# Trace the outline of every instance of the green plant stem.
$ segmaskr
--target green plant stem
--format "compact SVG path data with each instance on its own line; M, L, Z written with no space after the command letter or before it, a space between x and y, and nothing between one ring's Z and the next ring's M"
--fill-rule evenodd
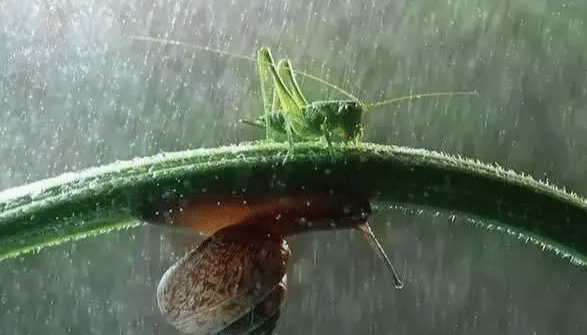
M359 146L336 145L330 149L319 143L296 144L295 154L286 157L288 145L275 143L256 143L245 145L169 153L112 164L54 178L0 192L0 258L13 257L49 244L136 225L130 218L153 219L162 204L201 193L283 194L300 187L317 192L344 192L396 203L409 204L465 213L489 220L495 225L515 229L524 235L557 245L572 253L587 255L587 203L584 199L553 186L496 166L425 150L363 143Z

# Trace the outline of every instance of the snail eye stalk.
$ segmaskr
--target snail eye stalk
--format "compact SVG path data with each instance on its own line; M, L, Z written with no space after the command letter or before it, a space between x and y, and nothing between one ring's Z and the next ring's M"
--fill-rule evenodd
M400 289L403 287L403 283L400 279L393 265L384 250L382 246L374 234L369 224L365 221L355 225L355 228L361 231L368 242L374 250L379 258L382 260L390 272L396 289Z

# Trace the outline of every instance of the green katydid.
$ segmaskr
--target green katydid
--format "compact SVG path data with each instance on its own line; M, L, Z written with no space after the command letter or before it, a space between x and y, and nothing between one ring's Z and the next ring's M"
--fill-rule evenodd
M256 62L261 88L264 110L264 115L253 121L241 120L241 122L265 129L267 140L273 140L276 134L285 134L292 149L294 142L324 137L330 147L332 143L332 138L335 131L342 131L343 142L359 141L362 134L362 116L367 110L405 100L436 96L477 95L477 92L448 92L416 94L368 104L362 103L359 99L335 85L309 74L293 70L290 59L281 59L277 66L268 47L261 47L258 51L256 59L247 56L237 55L221 50L179 42L147 37L139 37L135 35L134 39L189 47ZM295 77L294 72L309 78L336 90L350 98L350 100L339 100L317 101L308 103L302 93Z

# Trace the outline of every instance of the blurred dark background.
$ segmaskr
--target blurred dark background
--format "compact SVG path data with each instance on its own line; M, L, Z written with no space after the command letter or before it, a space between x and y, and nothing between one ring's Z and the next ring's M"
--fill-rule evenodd
M252 57L259 46L271 46L275 58L291 58L294 68L333 82L367 103L415 93L461 91L477 91L480 96L420 99L375 109L365 115L366 141L431 149L504 166L586 195L587 136L586 92L587 8L582 1L433 1L210 1L2 0L0 10L0 190L92 166L169 151L233 144L263 138L263 131L238 123L239 118L253 119L263 112L254 62L182 46L134 40L132 36L148 36L214 48ZM426 211L388 209L389 204L381 204L374 228L394 257L407 281L405 291L394 292L384 271L360 238L346 231L294 238L288 305L279 327L281 334L584 334L587 329L587 307L580 294L587 286L585 270L546 250L497 231L487 231L458 214ZM114 236L103 236L44 250L39 254L0 263L0 334L41 333L174 333L159 317L152 292L164 270L193 242L188 235L146 226ZM302 89L309 101L345 98L320 85L302 78Z

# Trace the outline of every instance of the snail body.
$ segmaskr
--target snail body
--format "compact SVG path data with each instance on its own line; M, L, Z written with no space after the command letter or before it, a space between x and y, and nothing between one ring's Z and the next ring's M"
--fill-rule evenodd
M240 318L250 318L248 322L242 322L248 329L264 326L254 333L269 334L275 326L286 287L287 264L291 253L286 240L287 236L310 231L355 228L362 231L392 271L398 288L401 284L381 247L369 227L366 220L371 211L369 202L363 198L344 195L324 195L308 194L296 197L288 196L276 197L263 202L230 199L224 204L216 202L206 215L214 217L215 206L237 209L236 219L228 219L214 226L206 226L211 235L201 244L188 252L166 271L157 288L158 305L162 314L172 326L184 333L199 334L214 334L238 326ZM194 226L187 213L195 208L184 204L183 217L176 215L174 224L182 226ZM205 209L200 202L195 210L205 213ZM218 216L227 214L218 209ZM247 208L239 210L238 203ZM266 317L254 319L260 314Z
M158 209L155 214L148 215L148 220L173 226L191 229L195 230L206 236L210 236L222 228L243 223L248 220L250 224L257 224L256 219L267 215L282 216L282 219L274 229L284 229L279 233L286 236L294 234L318 230L326 230L346 228L353 228L353 222L347 220L357 220L368 216L371 212L370 204L366 199L342 194L321 194L304 192L299 194L279 196L239 195L224 195L202 194L177 202L169 204L165 203L157 205ZM301 220L310 224L295 225L295 220Z

